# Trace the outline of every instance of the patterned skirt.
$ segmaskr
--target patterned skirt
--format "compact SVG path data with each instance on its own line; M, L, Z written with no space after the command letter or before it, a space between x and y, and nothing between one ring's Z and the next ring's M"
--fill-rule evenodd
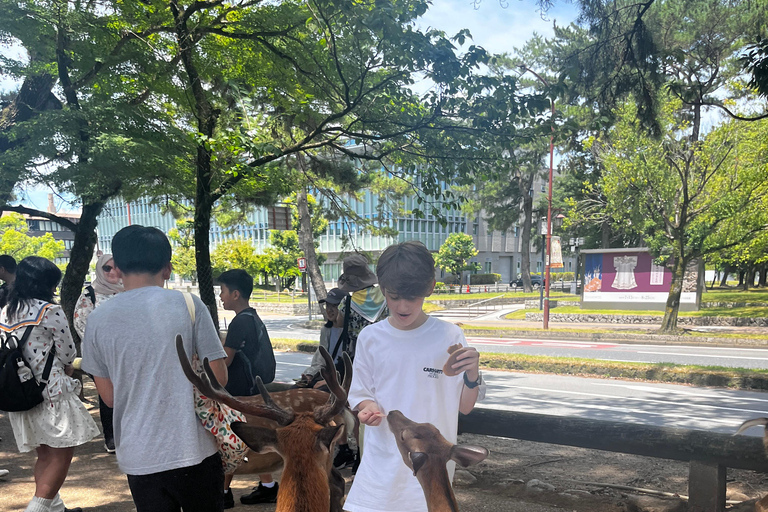
M42 403L27 411L8 413L13 432L20 452L29 452L41 445L45 445L55 448L63 448L79 446L88 442L99 435L99 429L77 394L65 392L52 398L46 398Z

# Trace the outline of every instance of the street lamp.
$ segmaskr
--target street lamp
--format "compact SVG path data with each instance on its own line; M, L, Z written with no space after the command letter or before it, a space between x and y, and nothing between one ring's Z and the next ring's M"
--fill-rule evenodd
M555 104L554 99L550 97L551 107L551 117L552 123L550 141L550 162L548 180L548 200L547 219L546 242L545 277L544 281L545 293L543 313L543 329L547 330L549 322L550 271L551 251L552 223L552 195L553 173L554 133ZM526 66L521 64L520 69L531 73L549 89L549 83L537 73Z

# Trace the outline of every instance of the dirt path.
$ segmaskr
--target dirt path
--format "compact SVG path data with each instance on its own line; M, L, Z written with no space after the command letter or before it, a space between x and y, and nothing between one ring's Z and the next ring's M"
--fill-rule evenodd
M581 512L617 512L627 510L627 493L623 491L580 484L573 480L607 483L654 489L681 494L687 494L687 464L679 462L500 438L463 434L459 442L484 446L491 450L491 456L481 464L470 469L469 474L458 472L455 488L461 509L467 511L551 512L557 510ZM126 479L117 467L115 456L104 452L103 439L100 437L76 450L74 461L61 493L68 506L79 506L90 512L128 512L134 510ZM0 469L8 469L11 473L0 481L0 512L22 511L35 491L32 474L34 454L18 454L8 419L4 413L0 413ZM729 470L729 492L738 492L752 498L768 493L768 476L752 472ZM273 512L275 505L245 506L239 503L239 496L250 491L256 480L246 477L236 477L232 486L236 501L236 511ZM93 403L88 406L98 423L98 406ZM92 384L86 386L86 397L95 398ZM539 480L542 485L532 485L531 480ZM346 470L347 481L351 483L351 474Z

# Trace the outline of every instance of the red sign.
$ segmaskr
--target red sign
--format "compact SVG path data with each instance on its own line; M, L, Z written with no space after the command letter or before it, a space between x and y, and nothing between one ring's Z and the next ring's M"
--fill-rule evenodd
M302 257L298 257L297 260L298 266L300 271L302 272L306 271L306 258Z

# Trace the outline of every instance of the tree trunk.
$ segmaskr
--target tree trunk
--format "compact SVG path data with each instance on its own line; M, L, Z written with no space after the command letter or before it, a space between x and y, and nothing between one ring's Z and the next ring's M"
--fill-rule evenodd
M523 197L523 223L521 245L521 274L524 290L526 292L531 292L532 290L530 275L531 241L531 236L533 209L533 199L527 192ZM520 187L526 191L530 189L530 183L526 183Z
M205 193L206 185L210 182L201 177L200 163L198 163L197 191L194 216L194 231L196 267L200 297L209 310L215 326L218 330L218 318L215 294L213 287L213 279L210 255L210 242L209 238L212 210L212 204L208 201L210 194L210 189ZM205 148L198 148L198 157L201 151Z
M299 223L298 238L299 236L299 244L306 259L306 273L309 278L308 289L310 285L314 290L318 300L324 299L327 293L320 268L317 259L312 233L311 220L308 205L307 191L304 186L297 193L297 204ZM325 318L325 312L323 307L321 309Z
M745 271L745 276L743 284L743 291L747 291L754 286L755 275L756 271L755 267L751 266Z
M720 287L725 287L727 284L727 279L729 275L732 268L732 265L726 263L723 270L723 275L720 282Z
M745 279L745 271L743 270L739 270L739 278L738 285L736 286L742 287L744 283Z
M0 114L0 154L25 143L26 139L21 138L9 139L5 134L19 123L30 120L43 110L60 110L63 106L51 91L56 82L56 77L48 72L26 77L17 95L13 100ZM12 191L19 177L19 171L12 172L6 167L0 179L0 204L4 204L12 200Z
M606 249L610 248L611 227L609 222L603 222L601 225L601 248Z
M768 278L767 280L766 275L768 272L768 263L767 263L760 266L760 273L758 286L762 288L766 287L768 284Z
M80 339L74 328L73 315L77 300L80 296L93 254L97 238L96 233L97 219L104 206L104 200L84 205L80 219L78 223L68 265L61 286L61 304L69 324L71 332L80 354Z
M210 311L214 324L218 328L218 318L213 283L209 236L213 205L215 201L211 190L212 168L212 153L202 141L197 141L196 168L196 189L194 223L195 255L200 297ZM170 7L174 18L176 37L182 63L188 78L188 84L194 99L193 110L198 123L198 131L202 139L207 139L213 136L220 111L213 108L204 89L197 69L194 62L194 39L190 33L185 17L181 12L177 0L171 0Z
M673 277L660 330L661 333L673 333L677 331L677 324L684 274L688 262L681 257L676 257L674 262Z

